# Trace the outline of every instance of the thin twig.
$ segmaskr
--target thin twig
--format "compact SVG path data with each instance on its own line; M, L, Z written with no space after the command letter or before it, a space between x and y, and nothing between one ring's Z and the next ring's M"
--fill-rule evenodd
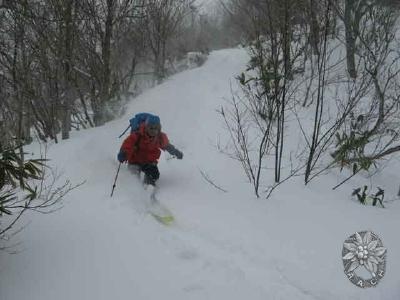
M217 185L210 179L208 175L199 168L198 167L199 171L204 179L214 187L219 190L226 193L227 191L228 193L228 191L222 188Z

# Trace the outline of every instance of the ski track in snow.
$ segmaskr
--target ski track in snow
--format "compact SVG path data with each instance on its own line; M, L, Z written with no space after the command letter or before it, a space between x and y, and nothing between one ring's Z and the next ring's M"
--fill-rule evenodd
M69 194L64 201L64 208L50 215L38 216L30 213L24 222L29 224L17 239L21 244L16 255L0 254L0 300L139 299L295 299L400 299L400 259L395 259L396 253L400 253L400 243L395 236L400 221L392 216L400 211L399 207L395 202L389 211L366 207L362 211L358 204L349 200L348 191L321 194L333 185L331 177L326 183L304 187L301 183L290 189L284 189L267 200L255 199L239 165L218 151L216 145L224 140L224 124L217 111L230 96L230 83L234 88L234 77L245 68L248 58L244 49L214 51L204 66L175 75L160 85L142 94L129 104L125 116L101 127L74 133L71 139L52 146L48 154L53 164L75 183L85 180L85 185ZM145 199L148 195L123 164L120 172L114 196L110 199L111 188L118 165L115 158L122 140L117 137L127 125L129 117L140 111L153 112L161 116L163 128L172 143L184 152L184 160L169 159L164 153L159 164L161 174L158 197L174 214L177 222L168 227L159 224L146 211ZM390 252L387 275L376 289L366 291L353 287L343 273L341 258L341 245L348 235L365 227L375 229L382 237ZM199 169L208 174L216 183L228 191L224 193L214 188L202 178ZM32 152L38 152L38 147L32 146Z

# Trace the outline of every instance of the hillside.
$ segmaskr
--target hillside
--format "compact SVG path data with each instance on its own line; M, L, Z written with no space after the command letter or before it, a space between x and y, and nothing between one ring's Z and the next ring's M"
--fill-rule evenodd
M400 227L400 201L390 201L385 209L359 205L350 195L354 187L362 184L367 180L360 175L333 192L331 188L345 178L345 174L332 172L304 186L301 178L294 178L276 190L269 199L255 198L238 162L221 153L217 146L227 142L227 134L218 111L231 95L231 88L236 89L234 77L245 68L249 56L244 49L230 49L212 52L205 65L176 75L131 101L124 116L101 127L73 133L72 138L49 147L48 156L55 167L74 183L86 181L84 185L67 195L62 209L47 215L28 214L24 221L26 228L16 237L18 254L0 253L0 300L141 299L145 300L170 299L178 300L207 299L297 299L369 299L392 300L400 298L400 241L398 231ZM118 165L116 155L122 140L116 137L127 127L130 116L143 111L153 112L161 117L163 129L172 143L184 153L183 161L170 159L166 153L162 155L159 166L161 172L159 198L175 215L176 223L169 227L161 225L145 212L146 194L125 167L121 168L114 196L110 198L111 188ZM378 233L388 250L387 274L376 288L365 290L357 288L350 283L344 274L341 256L343 241L356 231L368 229ZM388 200L395 200L399 181L400 156L387 161L387 168L373 180L386 191ZM228 192L219 191L205 180L202 173L207 175L217 185ZM35 145L29 150L39 154L39 146Z

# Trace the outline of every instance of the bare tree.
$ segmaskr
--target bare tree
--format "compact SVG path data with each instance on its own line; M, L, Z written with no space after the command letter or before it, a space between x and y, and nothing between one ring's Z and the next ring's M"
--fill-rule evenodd
M166 75L165 64L168 55L167 51L171 40L177 33L181 24L183 21L185 16L190 14L191 10L191 4L195 1L191 0L182 0L178 1L170 0L146 0L145 15L143 22L143 26L146 31L147 39L147 43L152 55L156 82L160 83Z
M298 64L305 48L296 36L298 32L294 22L298 3L289 0L281 2L277 1L246 1L234 0L229 8L232 14L240 11L242 15L252 16L247 25L249 45L250 61L247 70L238 77L243 96L239 102L234 95L229 116L223 114L235 146L235 157L241 161L247 175L254 186L256 195L259 196L259 189L261 181L261 172L269 155L274 155L274 183L280 183L282 176L282 165L284 153L284 142L286 122L286 113L289 103L294 103L292 85L294 74L293 66Z
M366 170L382 158L396 152L400 151L399 138L399 120L398 116L400 100L399 92L400 56L394 30L398 14L391 6L381 5L370 5L365 8L363 16L360 20L360 28L357 37L360 42L356 52L360 59L359 70L362 78L368 78L370 85L364 89L365 101L354 108L353 116L349 121L348 130L344 131L340 137L335 158L343 164L351 165L354 173L360 170Z
M44 140L48 138L57 140L57 134L61 132L61 138L68 138L73 119L79 124L100 125L111 118L106 106L114 97L126 91L133 80L133 73L139 53L143 53L144 43L143 36L136 34L139 30L139 21L143 16L143 0L109 0L102 3L98 1L78 1L74 0L62 1L28 1L22 0L9 3L0 10L2 26L0 45L0 64L6 97L3 103L10 115L16 114L20 117L15 118L4 115L9 121L3 123L20 139L28 140L31 126L35 129L39 137ZM133 44L135 51L127 52L127 48ZM128 68L125 60L131 60L132 64Z

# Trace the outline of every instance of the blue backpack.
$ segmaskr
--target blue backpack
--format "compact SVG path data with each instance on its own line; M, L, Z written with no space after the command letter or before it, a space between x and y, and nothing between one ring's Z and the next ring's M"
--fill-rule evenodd
M139 113L129 120L129 124L130 124L126 129L119 137L120 139L131 127L131 133L135 131L139 130L141 124L145 122L147 118L151 116L155 116L155 115L148 113Z

